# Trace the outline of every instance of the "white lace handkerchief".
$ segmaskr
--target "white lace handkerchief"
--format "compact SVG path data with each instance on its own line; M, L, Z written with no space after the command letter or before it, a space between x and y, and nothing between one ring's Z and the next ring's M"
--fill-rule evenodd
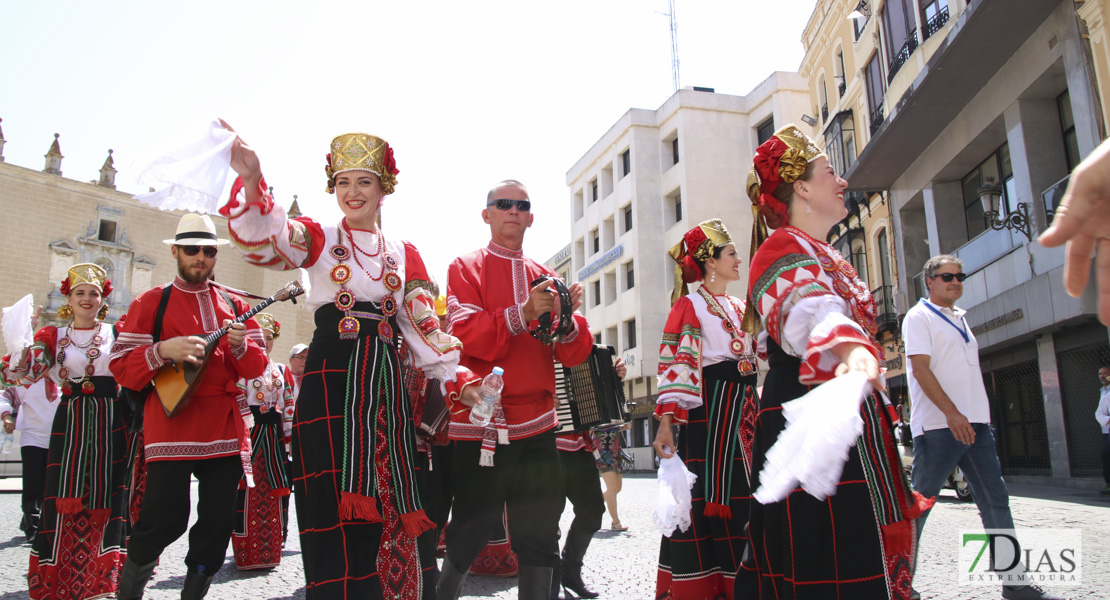
M14 359L18 359L23 349L30 347L33 343L34 332L31 324L34 311L32 294L28 294L11 306L2 309L2 318L0 318L0 326L7 351Z
M753 496L761 503L768 504L783 500L800 485L810 495L820 500L834 494L850 451L863 431L863 421L859 414L861 401L871 391L871 385L864 373L853 371L835 378L817 387L804 396L784 404L782 408L787 425L767 454L759 479L761 484Z
M691 489L698 476L689 471L676 452L671 458L661 460L657 475L658 485L658 499L652 516L655 526L668 538L678 529L685 532L692 524Z
M231 159L231 150L236 134L226 129L217 121L212 121L204 137L191 144L160 157L142 170L137 178L140 184L152 187L156 191L135 195L135 199L162 210L182 210L215 215L225 186Z

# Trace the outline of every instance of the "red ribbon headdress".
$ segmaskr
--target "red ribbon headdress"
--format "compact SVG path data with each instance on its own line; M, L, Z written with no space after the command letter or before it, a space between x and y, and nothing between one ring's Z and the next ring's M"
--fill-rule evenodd
M716 248L733 243L732 238L720 219L711 219L701 223L685 233L682 240L668 251L669 256L676 261L675 274L675 283L671 298L671 306L689 292L687 284L701 280L702 274L698 262L703 262L712 256Z

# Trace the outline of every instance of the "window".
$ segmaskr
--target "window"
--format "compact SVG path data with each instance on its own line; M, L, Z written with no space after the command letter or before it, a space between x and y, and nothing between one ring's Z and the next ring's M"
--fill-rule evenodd
M573 208L574 219L577 221L582 218L584 215L585 206L583 192L582 190L579 190L574 193Z
M635 281L634 272L633 261L629 261L625 266L626 290L631 289L635 287Z
M916 48L918 41L916 30L916 21L914 7L914 0L890 0L883 7L883 22L886 32L887 51L889 58L890 71L887 76L889 82Z
M615 268L613 271L603 274L604 290L604 298L606 304L612 304L617 298L617 274Z
M117 222L105 219L100 219L98 239L100 241L112 243L116 243L116 238Z
M630 150L626 149L621 155L621 163L622 165L621 178L630 174L631 166Z
M675 222L678 222L682 220L682 202L680 193L676 193L674 197L674 206Z
M600 190L602 197L607 197L612 193L614 181L612 164L610 163L603 168L601 174L601 190Z
M772 137L775 130L773 116L758 125L756 133L757 137L757 146L761 145Z
M594 335L594 344L599 345L601 344L601 333L599 332Z
M676 164L680 161L679 144L678 138L677 137L671 141L671 145L673 162L672 164Z
M843 97L846 90L846 74L844 62L843 50L838 48L835 56L834 71L834 79L837 83L838 91L838 97Z
M822 124L828 120L829 112L826 84L824 76L823 74L819 79L817 89L822 119Z
M1070 100L1070 92L1066 90L1057 99L1058 108L1065 147L1065 156L1067 163L1067 168L1069 172L1076 167L1080 160L1074 117Z
M844 111L835 116L825 132L825 145L830 163L838 174L844 175L857 158L854 128L854 119L851 111Z
M624 208L624 232L631 231L633 225L632 214L632 208L631 204Z
M600 279L593 282L593 306L599 306L601 303L601 283Z
M1016 192L1014 184L1008 144L1004 144L963 178L962 183L966 225L969 240L986 230L983 209L978 193L986 178L993 177L995 182L1002 184L1003 194L999 204L1000 218L1016 209Z
M947 0L921 0L922 30L922 40L927 39L941 28L949 20L949 12Z
M599 199L598 190L598 182L596 178L590 182L591 190L591 202L595 202Z
M882 286L886 287L891 285L893 274L891 269L890 254L891 254L889 245L888 236L886 228L881 228L877 237L877 251L879 254Z
M876 52L871 58L866 66L865 73L870 115L870 131L873 136L884 119L882 105L885 93L885 81L882 74L881 61L879 56Z
M636 333L636 319L631 319L625 323L626 327L626 349L635 348L637 344Z
M592 247L592 253L595 254L600 251L600 239L599 230L595 229L591 231Z

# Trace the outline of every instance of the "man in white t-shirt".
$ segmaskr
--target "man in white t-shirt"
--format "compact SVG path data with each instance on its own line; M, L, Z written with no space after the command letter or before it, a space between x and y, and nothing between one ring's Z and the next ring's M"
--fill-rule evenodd
M903 324L903 336L908 359L914 458L912 476L914 489L928 498L938 495L946 479L956 466L960 466L970 487L985 530L1014 530L1006 484L1003 480L994 437L990 427L990 408L979 364L979 346L964 316L967 312L954 306L963 293L963 262L954 256L940 255L930 259L924 266L924 275L929 295L908 311ZM1001 596L1008 600L1053 600L1061 597L1046 594L1035 586L1004 586ZM999 573L1023 572L1023 566L1011 556L1002 556L995 557L997 565L1015 564ZM919 538L929 511L916 520Z

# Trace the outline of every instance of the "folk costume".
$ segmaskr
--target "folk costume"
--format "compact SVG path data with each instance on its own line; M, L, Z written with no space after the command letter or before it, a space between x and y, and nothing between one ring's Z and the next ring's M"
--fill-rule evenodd
M567 589L567 597L596 598L598 594L587 588L582 576L584 557L595 533L600 530L605 507L597 465L599 446L597 438L591 431L559 434L556 438L556 445L559 451L561 484L563 492L563 509L569 500L573 507L574 517L567 532L560 559L560 569L552 575L551 598L557 597L560 587Z
M692 228L669 253L676 263L675 300L664 327L660 349L656 419L668 414L679 427L675 450L690 472L698 475L692 489L692 526L684 532L679 530L661 540L656 597L662 599L733 598L734 576L747 539L745 531L752 488L750 466L752 430L759 401L756 393L757 367L754 338L739 329L745 303L730 295L713 295L703 286L695 293L688 294L686 284L701 279L701 266L717 249L734 243L720 219L712 219Z
M622 441L624 426L618 426L605 429L594 430L593 434L597 441L596 463L599 473L615 472L619 474L623 473L623 465L621 461Z
M448 398L452 414L448 437L455 441L453 472L455 480L467 484L456 486L452 519L446 529L447 550L439 586L457 598L467 571L494 530L507 504L510 541L520 564L521 590L534 581L543 580L542 588L547 591L549 574L558 557L558 523L563 504L559 481L559 454L555 444L555 358L565 365L578 365L589 356L593 341L584 317L576 313L568 333L554 345L544 344L528 333L530 324L525 321L523 307L530 295L530 283L542 276L557 277L552 270L524 256L522 252L490 243L487 247L454 259L448 270L448 319L451 330L464 344L462 364L484 378L496 365L504 368L504 386L499 407L486 428L470 423L469 408L454 398Z
M893 424L880 396L876 393L861 404L864 431L850 453L834 495L820 501L799 489L782 501L766 505L753 501L749 523L749 547L737 575L736 597L774 599L845 597L904 599L910 596L916 542L913 519L920 514L919 498L910 491L894 441ZM760 351L767 354L771 369L765 379L752 454L752 473L759 476L767 453L785 427L781 405L807 393L813 387L831 379L840 360L829 349L841 343L862 344L881 360L881 351L874 338L877 314L872 296L851 265L830 245L788 225L785 205L772 194L780 183L789 185L802 176L808 164L821 156L819 149L793 125L788 125L759 147L747 190L757 213L756 228L761 228L760 212L776 230L758 249L752 260L749 282L749 325L758 312L766 329L760 336Z
M22 463L22 480L21 505L23 516L20 526L28 542L32 542L39 528L45 490L50 436L55 414L59 405L60 393L58 386L47 376L30 386L17 386L9 387L0 392L0 416L16 413L15 429L21 432L20 441L20 456Z
M291 494L291 486L286 469L287 415L290 430L293 416L293 384L291 372L283 365L269 360L260 377L238 381L239 393L237 397L241 410L245 403L253 417L254 427L250 430L254 487L249 486L246 477L240 480L236 506L235 526L232 535L232 544L236 565L239 570L249 570L273 568L280 564L284 518L282 511L282 498ZM272 332L275 340L279 336L280 324L269 313L259 313L254 317L262 329Z
M169 419L153 389L147 394L144 409L143 451L146 472L142 506L128 545L128 561L121 580L121 598L140 597L161 552L186 530L190 510L190 485L193 475L199 482L198 519L190 531L185 590L192 597L203 597L215 573L222 567L235 518L234 505L239 481L249 463L248 445L250 412L236 401L236 381L260 376L267 362L262 333L254 319L247 319L244 343L233 347L225 335L211 349L206 371L186 407ZM221 329L221 323L251 310L245 301L214 286L209 280L193 284L177 276L170 285L158 341L154 341L156 317L165 289L159 286L138 296L131 304L118 339L112 350L111 369L122 386L142 391L168 362L158 354L162 343L179 336L206 336ZM186 213L180 220L175 238L163 241L168 245L206 247L228 242L217 238L211 218Z
M30 365L26 372L12 372L9 356L0 367L5 383L25 385L47 378L60 387L62 396L51 426L41 524L32 546L28 582L31 599L85 599L113 597L126 554L125 543L127 534L125 473L127 447L117 383L109 369L109 358L114 338L112 327L98 321L91 330L49 326L37 330L29 353ZM71 266L59 291L68 297L71 289L83 284L96 285L105 300L113 289L105 271L94 263ZM64 305L58 312L64 317L70 306Z
M354 229L344 220L329 226L305 217L289 219L260 183L260 201L248 201L241 177L220 212L228 217L232 239L248 263L280 270L307 269L310 285L306 304L314 312L316 327L301 385L292 435L295 498L308 598L434 598L435 552L418 552L417 537L435 526L423 510L419 493L413 403L407 395L402 369L404 353L411 354L413 367L442 382L440 391L452 397L475 377L458 366L461 343L439 329L426 268L415 245L387 238L383 232ZM397 172L392 150L382 138L356 132L335 137L327 158L328 192L333 193L336 174L354 169L377 174L386 194L393 193ZM399 333L406 348L398 352Z

